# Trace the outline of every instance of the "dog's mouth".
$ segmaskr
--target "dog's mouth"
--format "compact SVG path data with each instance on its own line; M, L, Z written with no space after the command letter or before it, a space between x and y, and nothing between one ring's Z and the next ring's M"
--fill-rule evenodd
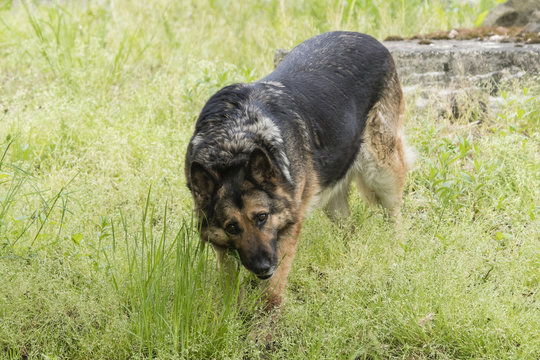
M270 279L273 275L274 274L273 272L269 274L257 275L256 275L259 279L264 280Z
M265 273L261 274L255 274L259 279L264 280L270 279L274 274L276 269L276 267L273 267Z

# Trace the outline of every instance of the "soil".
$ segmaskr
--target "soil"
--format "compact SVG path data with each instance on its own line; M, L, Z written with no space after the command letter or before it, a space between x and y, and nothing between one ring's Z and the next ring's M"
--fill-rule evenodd
M537 33L524 32L524 27L482 27L480 28L463 28L453 29L449 31L440 31L428 34L422 34L413 36L408 38L404 38L399 36L389 36L383 40L385 41L419 40L419 44L431 44L433 40L468 40L491 41L530 44L540 44L540 35Z

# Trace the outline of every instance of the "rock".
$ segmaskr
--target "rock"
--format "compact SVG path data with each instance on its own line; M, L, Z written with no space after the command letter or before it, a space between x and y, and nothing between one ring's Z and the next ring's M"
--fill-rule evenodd
M510 7L505 4L500 4L491 10L486 16L481 26L503 26L508 27L512 26L516 23L519 16L518 12L514 8Z
M536 33L540 33L540 21L538 22L532 22L528 24L527 25L524 29L527 32Z
M540 11L540 1L536 0L509 0L506 2L498 5L491 10L486 16L482 24L483 27L490 26L502 26L506 27L519 26L528 26L532 23L531 28L533 28L534 24L537 20L535 18L535 12Z
M525 26L524 31L532 33L540 33L540 10L538 10L533 13L531 17L531 21Z
M506 2L506 3L516 9L520 14L524 14L528 16L537 10L540 10L540 1L536 0L510 0Z

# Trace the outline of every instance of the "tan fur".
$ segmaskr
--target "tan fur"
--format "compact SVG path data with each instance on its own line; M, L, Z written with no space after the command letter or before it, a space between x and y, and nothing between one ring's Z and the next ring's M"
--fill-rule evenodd
M326 203L325 211L333 219L344 217L349 214L347 199L350 182L355 181L358 189L365 201L372 205L380 205L385 208L389 215L399 226L401 222L401 209L402 195L406 172L408 167L412 166L413 159L407 159L407 155L413 153L406 148L404 141L403 129L404 121L404 104L401 87L395 73L387 85L387 90L369 112L362 145L355 161L344 178L334 187L322 193L322 201Z

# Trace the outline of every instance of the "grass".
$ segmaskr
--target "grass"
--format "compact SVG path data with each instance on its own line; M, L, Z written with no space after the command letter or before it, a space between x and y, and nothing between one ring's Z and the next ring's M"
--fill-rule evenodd
M506 84L499 90L497 109L479 116L479 99L465 99L466 109L456 119L432 105L423 109L415 108L415 94L407 95L407 130L409 141L419 152L417 168L408 177L404 206L404 241L400 245L379 210L369 209L352 193L353 216L345 226L335 226L317 210L305 223L281 318L267 347L257 342L254 335L269 327L257 311L256 291L247 291L241 308L234 305L241 287L251 287L251 277L244 273L233 286L223 286L212 250L199 245L191 219L191 199L183 177L183 156L197 116L206 99L221 86L238 81L252 81L271 71L273 48L288 48L317 33L337 28L367 32L379 38L473 25L496 1L364 1L182 1L122 2L0 2L0 358L15 359L273 358L400 359L536 359L540 357L539 260L539 157L540 87L536 78L522 84Z

